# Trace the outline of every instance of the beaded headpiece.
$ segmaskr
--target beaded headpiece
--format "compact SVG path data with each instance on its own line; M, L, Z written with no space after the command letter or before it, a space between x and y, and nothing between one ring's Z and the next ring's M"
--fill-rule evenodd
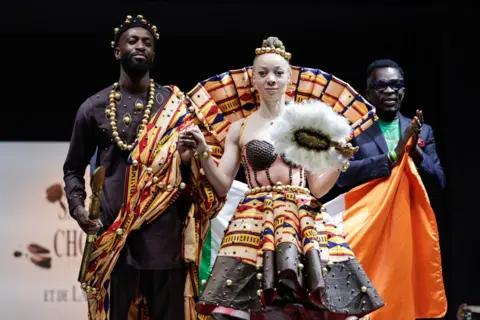
M285 46L282 44L276 47L267 40L263 40L262 47L255 50L256 55L259 55L267 53L275 53L281 56L287 60L288 61L289 61L291 57L290 53L285 51Z
M111 43L111 47L114 48L118 41L122 33L131 28L136 27L141 27L149 31L155 39L159 39L160 36L157 32L157 27L151 24L151 22L147 20L141 15L137 15L136 17L132 17L131 15L127 15L126 20L118 27L114 29L114 39Z

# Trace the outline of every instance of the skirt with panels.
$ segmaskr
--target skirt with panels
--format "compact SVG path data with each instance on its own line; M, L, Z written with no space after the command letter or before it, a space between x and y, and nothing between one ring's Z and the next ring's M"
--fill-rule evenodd
M343 319L352 315L362 317L382 307L384 303L338 229L320 203L305 188L288 186L264 189L256 188L249 191L241 201L226 230L218 255L203 291L196 305L197 311L204 316L219 313L245 319L268 319L272 314L275 319L295 319L304 317L310 319L324 319L324 315L328 313L328 319Z

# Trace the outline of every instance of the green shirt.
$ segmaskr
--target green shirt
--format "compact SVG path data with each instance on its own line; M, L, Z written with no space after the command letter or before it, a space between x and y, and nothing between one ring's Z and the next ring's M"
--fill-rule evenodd
M388 150L389 152L395 149L401 136L400 129L399 119L395 119L394 121L390 122L386 122L378 118L377 122L383 134L387 144Z

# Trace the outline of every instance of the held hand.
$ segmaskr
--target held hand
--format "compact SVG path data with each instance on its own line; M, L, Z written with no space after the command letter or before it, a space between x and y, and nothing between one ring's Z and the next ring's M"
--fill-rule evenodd
M186 133L191 135L191 136L196 143L196 147L195 149L198 153L202 153L208 149L208 145L207 144L204 136L200 129L197 125L196 125L192 127L188 129L187 129Z
M192 155L194 151L197 147L197 143L196 142L193 138L191 134L187 134L183 132L179 134L178 146L178 150L183 163L186 165L190 164Z
M91 220L89 217L89 212L82 206L80 205L76 207L72 213L73 218L75 219L81 228L85 233L96 233L102 226L102 224L100 220Z

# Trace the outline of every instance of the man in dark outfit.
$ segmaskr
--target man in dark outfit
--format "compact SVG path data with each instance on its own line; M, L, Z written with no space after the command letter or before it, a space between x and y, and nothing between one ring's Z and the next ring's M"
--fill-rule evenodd
M126 20L120 27L115 29L115 38L112 44L115 57L120 63L120 77L118 83L108 87L88 98L80 107L77 113L68 153L64 166L64 178L70 213L84 231L97 231L101 234L113 223L122 207L126 172L128 158L134 143L152 116L163 107L173 93L170 88L158 85L150 77L149 71L153 64L155 53L154 41L158 36L156 28L140 15L134 18L128 15ZM185 216L191 202L180 198L156 219L130 234L111 275L109 303L110 320L127 320L131 301L136 297L137 283L147 302L150 319L184 319L184 297L185 271L182 256L182 233ZM96 149L96 166L103 166L106 170L100 208L100 221L93 221L88 218L89 214L85 207L85 184L83 176ZM181 164L182 181L189 181L189 169ZM182 163L188 165L191 154L188 150L181 153Z

